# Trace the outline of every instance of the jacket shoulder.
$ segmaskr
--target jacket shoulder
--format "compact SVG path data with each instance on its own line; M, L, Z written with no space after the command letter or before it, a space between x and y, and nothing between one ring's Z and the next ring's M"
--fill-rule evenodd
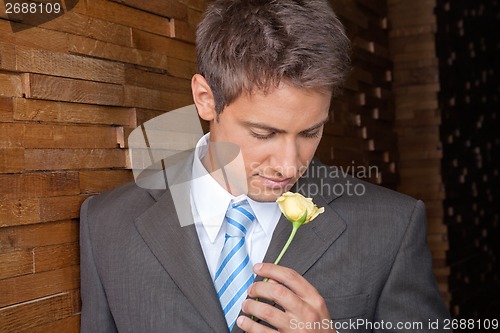
M344 169L340 167L323 165L320 161L315 160L310 167L302 184L301 192L308 193L310 197L319 194L324 197L337 212L349 220L353 218L362 216L371 220L385 221L385 225L392 223L388 221L406 221L410 220L416 209L423 209L423 203L416 199L388 188L365 181L355 177L358 174L356 169Z
M81 214L82 219L87 223L92 224L97 223L111 223L114 221L124 221L134 219L150 207L156 202L156 198L166 191L164 190L147 190L137 186L135 182L130 182L116 188L88 198L82 205Z

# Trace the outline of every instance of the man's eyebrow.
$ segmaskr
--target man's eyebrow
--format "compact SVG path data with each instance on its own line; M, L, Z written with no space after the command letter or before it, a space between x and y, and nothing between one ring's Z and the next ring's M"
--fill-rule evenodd
M302 133L309 132L315 130L319 128L329 121L330 120L330 116L328 115L324 120L309 128L302 131L300 132Z
M249 121L242 121L242 124L249 127L257 128L268 131L278 133L286 133L286 129L280 129L267 125L267 124ZM309 128L302 131L300 132L302 133L309 132L314 130L322 126L329 121L330 117L329 114L324 120L314 125Z

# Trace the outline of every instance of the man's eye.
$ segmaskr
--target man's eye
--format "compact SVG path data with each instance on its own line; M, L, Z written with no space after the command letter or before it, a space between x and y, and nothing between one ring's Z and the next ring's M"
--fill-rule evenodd
M303 133L302 135L307 138L318 138L320 135L320 131L318 130L319 131L309 132Z
M258 133L251 131L250 130L251 135L256 138L262 140L266 140L271 138L276 133L262 134Z

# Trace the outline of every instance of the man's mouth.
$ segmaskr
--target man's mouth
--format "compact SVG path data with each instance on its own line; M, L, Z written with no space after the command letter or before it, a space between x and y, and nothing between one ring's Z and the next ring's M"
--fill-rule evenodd
M263 176L259 176L263 181L266 186L272 188L284 188L291 184L292 178L271 178Z

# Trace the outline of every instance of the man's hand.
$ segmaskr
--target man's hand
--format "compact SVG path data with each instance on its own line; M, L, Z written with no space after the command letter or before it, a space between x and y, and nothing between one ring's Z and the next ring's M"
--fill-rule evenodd
M269 278L269 282L256 282L251 285L248 290L248 295L253 298L263 298L274 302L282 307L284 311L265 303L250 299L245 300L242 307L243 312L258 318L268 323L274 327L280 332L300 332L333 333L336 331L331 327L326 330L319 329L315 330L300 329L295 326L292 330L291 323L296 323L303 327L314 327L313 324L317 322L316 327L320 327L323 320L330 320L330 316L323 298L313 286L304 278L294 270L284 267L268 263L254 265L254 271L257 275ZM240 316L237 321L237 325L243 330L249 333L274 332L278 331L271 329L244 316Z

